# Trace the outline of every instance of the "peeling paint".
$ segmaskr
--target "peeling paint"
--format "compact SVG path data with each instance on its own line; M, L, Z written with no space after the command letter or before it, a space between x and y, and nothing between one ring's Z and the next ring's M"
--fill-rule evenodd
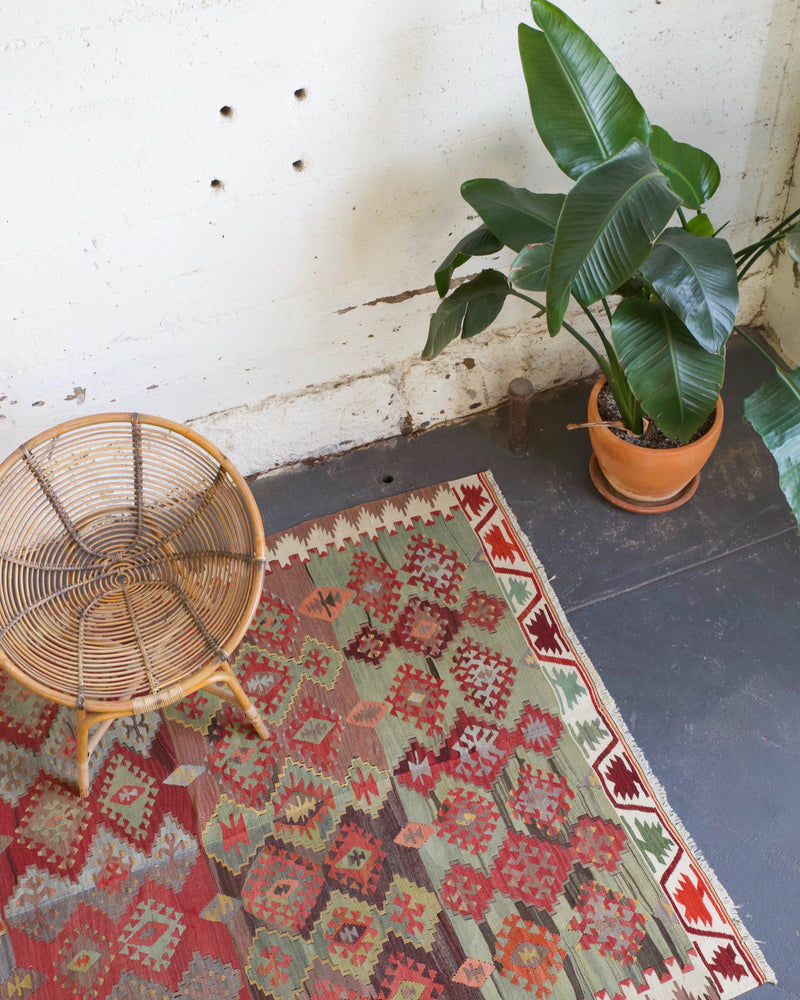
M414 289L393 295L379 297L370 301L363 303L363 307L369 307L381 304L396 304L401 303L415 297L432 293L437 290L435 285L429 285L422 288ZM461 284L474 278L481 272L474 272L474 273L451 280L451 289L457 287ZM348 311L354 307L350 307L343 311Z
M435 285L430 285L423 288L410 290L394 295L380 297L370 301L363 303L363 306L374 306L380 304L395 304L400 303L417 296L431 293L436 290Z
M65 397L65 401L76 401L77 405L81 405L85 402L86 394L86 389L83 387L75 386L70 394Z

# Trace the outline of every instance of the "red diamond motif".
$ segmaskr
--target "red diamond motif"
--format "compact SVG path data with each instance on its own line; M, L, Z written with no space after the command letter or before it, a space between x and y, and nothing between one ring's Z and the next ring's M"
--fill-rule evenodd
M111 798L110 800L116 804L124 806L134 802L144 794L146 790L141 786L137 786L128 784L120 787Z
M139 928L133 936L129 939L129 943L137 947L147 948L151 948L155 942L159 940L168 929L168 924L154 921L149 921Z

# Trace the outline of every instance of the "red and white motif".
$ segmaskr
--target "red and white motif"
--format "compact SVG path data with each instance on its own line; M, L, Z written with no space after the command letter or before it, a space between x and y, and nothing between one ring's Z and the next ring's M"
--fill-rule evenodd
M332 767L336 760L342 733L341 721L335 712L308 695L300 703L288 721L284 734L287 741L290 755L312 766L325 769Z
M549 836L554 836L560 831L562 824L568 813L575 793L565 778L559 775L534 768L524 762L520 768L519 778L510 796L509 803L513 813L526 824L534 824Z
M359 897L375 905L382 903L385 887L381 887L381 877L387 856L381 846L381 842L366 830L362 829L353 822L344 822L341 827L329 851L324 863L326 875Z
M423 795L427 795L435 785L441 769L434 751L412 740L407 752L395 769L394 773L398 781L407 787Z
M265 590L261 596L253 623L245 637L245 642L288 656L291 652L299 625L299 618L291 606L278 596Z
M500 816L492 801L469 790L459 788L448 793L442 803L434 822L437 834L452 844L475 855L483 853L489 843L500 820Z
M410 997L420 1000L439 1000L443 991L443 985L434 969L412 959L403 952L391 954L389 961L389 968L377 994L378 1000L406 1000Z
M563 724L558 717L544 711L540 707L527 705L517 728L517 732L524 747L548 757L552 756L563 730Z
M579 818L573 826L571 844L573 851L584 865L591 867L599 867L611 872L615 871L627 838L624 830L609 820L586 815Z
M404 664L398 669L394 682L387 698L392 714L406 721L410 721L419 729L429 735L433 735L440 730L446 697L446 691L442 681L408 664Z
M573 855L558 844L532 838L510 829L498 854L493 874L497 886L513 900L534 906L552 913L572 866Z
M390 634L394 643L401 648L435 659L440 657L460 628L460 617L454 610L413 595L401 612L397 623Z
M477 921L482 919L493 898L494 890L491 879L483 872L468 865L457 863L451 866L446 875L441 887L442 900L454 912Z
M568 925L572 929L581 932L579 948L595 948L601 956L608 957L624 965L633 963L645 937L645 916L636 910L636 902L593 882L582 885L577 909L579 916L574 917Z
M420 534L411 537L402 570L409 574L408 583L412 586L419 586L447 604L456 602L466 567L459 559L458 553Z
M508 698L517 670L511 659L481 645L469 637L455 650L453 672L467 700L498 719L504 719Z
M347 658L371 664L374 668L379 666L388 652L391 648L391 642L387 636L365 622L361 626L351 640L342 649Z
M508 610L506 602L493 595L488 595L473 588L464 602L461 612L463 619L467 622L490 632L495 632L503 615Z
M400 592L400 585L397 572L383 562L369 555L363 549L359 549L353 558L348 586L355 592L355 601L382 621L388 623L392 620L397 610Z
M491 789L513 749L513 742L506 731L458 710L455 724L443 749L442 754L445 769L459 779L487 789Z

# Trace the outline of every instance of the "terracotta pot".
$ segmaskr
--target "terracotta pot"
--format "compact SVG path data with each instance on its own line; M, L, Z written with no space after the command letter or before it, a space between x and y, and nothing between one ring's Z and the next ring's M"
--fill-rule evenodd
M690 444L668 449L652 449L640 447L616 435L608 427L590 427L589 431L595 458L603 477L596 477L596 469L592 468L592 478L599 490L609 499L626 509L658 511L671 509L686 501L695 491L700 472L718 441L722 426L724 409L721 397L717 402L714 423L703 436ZM602 377L594 386L588 403L588 421L592 422L601 420L597 405L597 397L606 380Z

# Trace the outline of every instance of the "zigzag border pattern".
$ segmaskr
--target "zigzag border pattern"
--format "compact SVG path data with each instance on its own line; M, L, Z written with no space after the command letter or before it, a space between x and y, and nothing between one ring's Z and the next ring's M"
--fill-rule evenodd
M348 542L357 543L359 539L377 540L382 534L395 534L399 528L410 529L417 524L430 525L439 517L450 521L459 505L448 485L441 485L362 505L353 509L355 520L343 512L309 522L313 525L307 534L299 533L294 528L270 537L266 554L266 566L285 568L296 562L308 562L313 555L326 556L331 549L342 551Z

